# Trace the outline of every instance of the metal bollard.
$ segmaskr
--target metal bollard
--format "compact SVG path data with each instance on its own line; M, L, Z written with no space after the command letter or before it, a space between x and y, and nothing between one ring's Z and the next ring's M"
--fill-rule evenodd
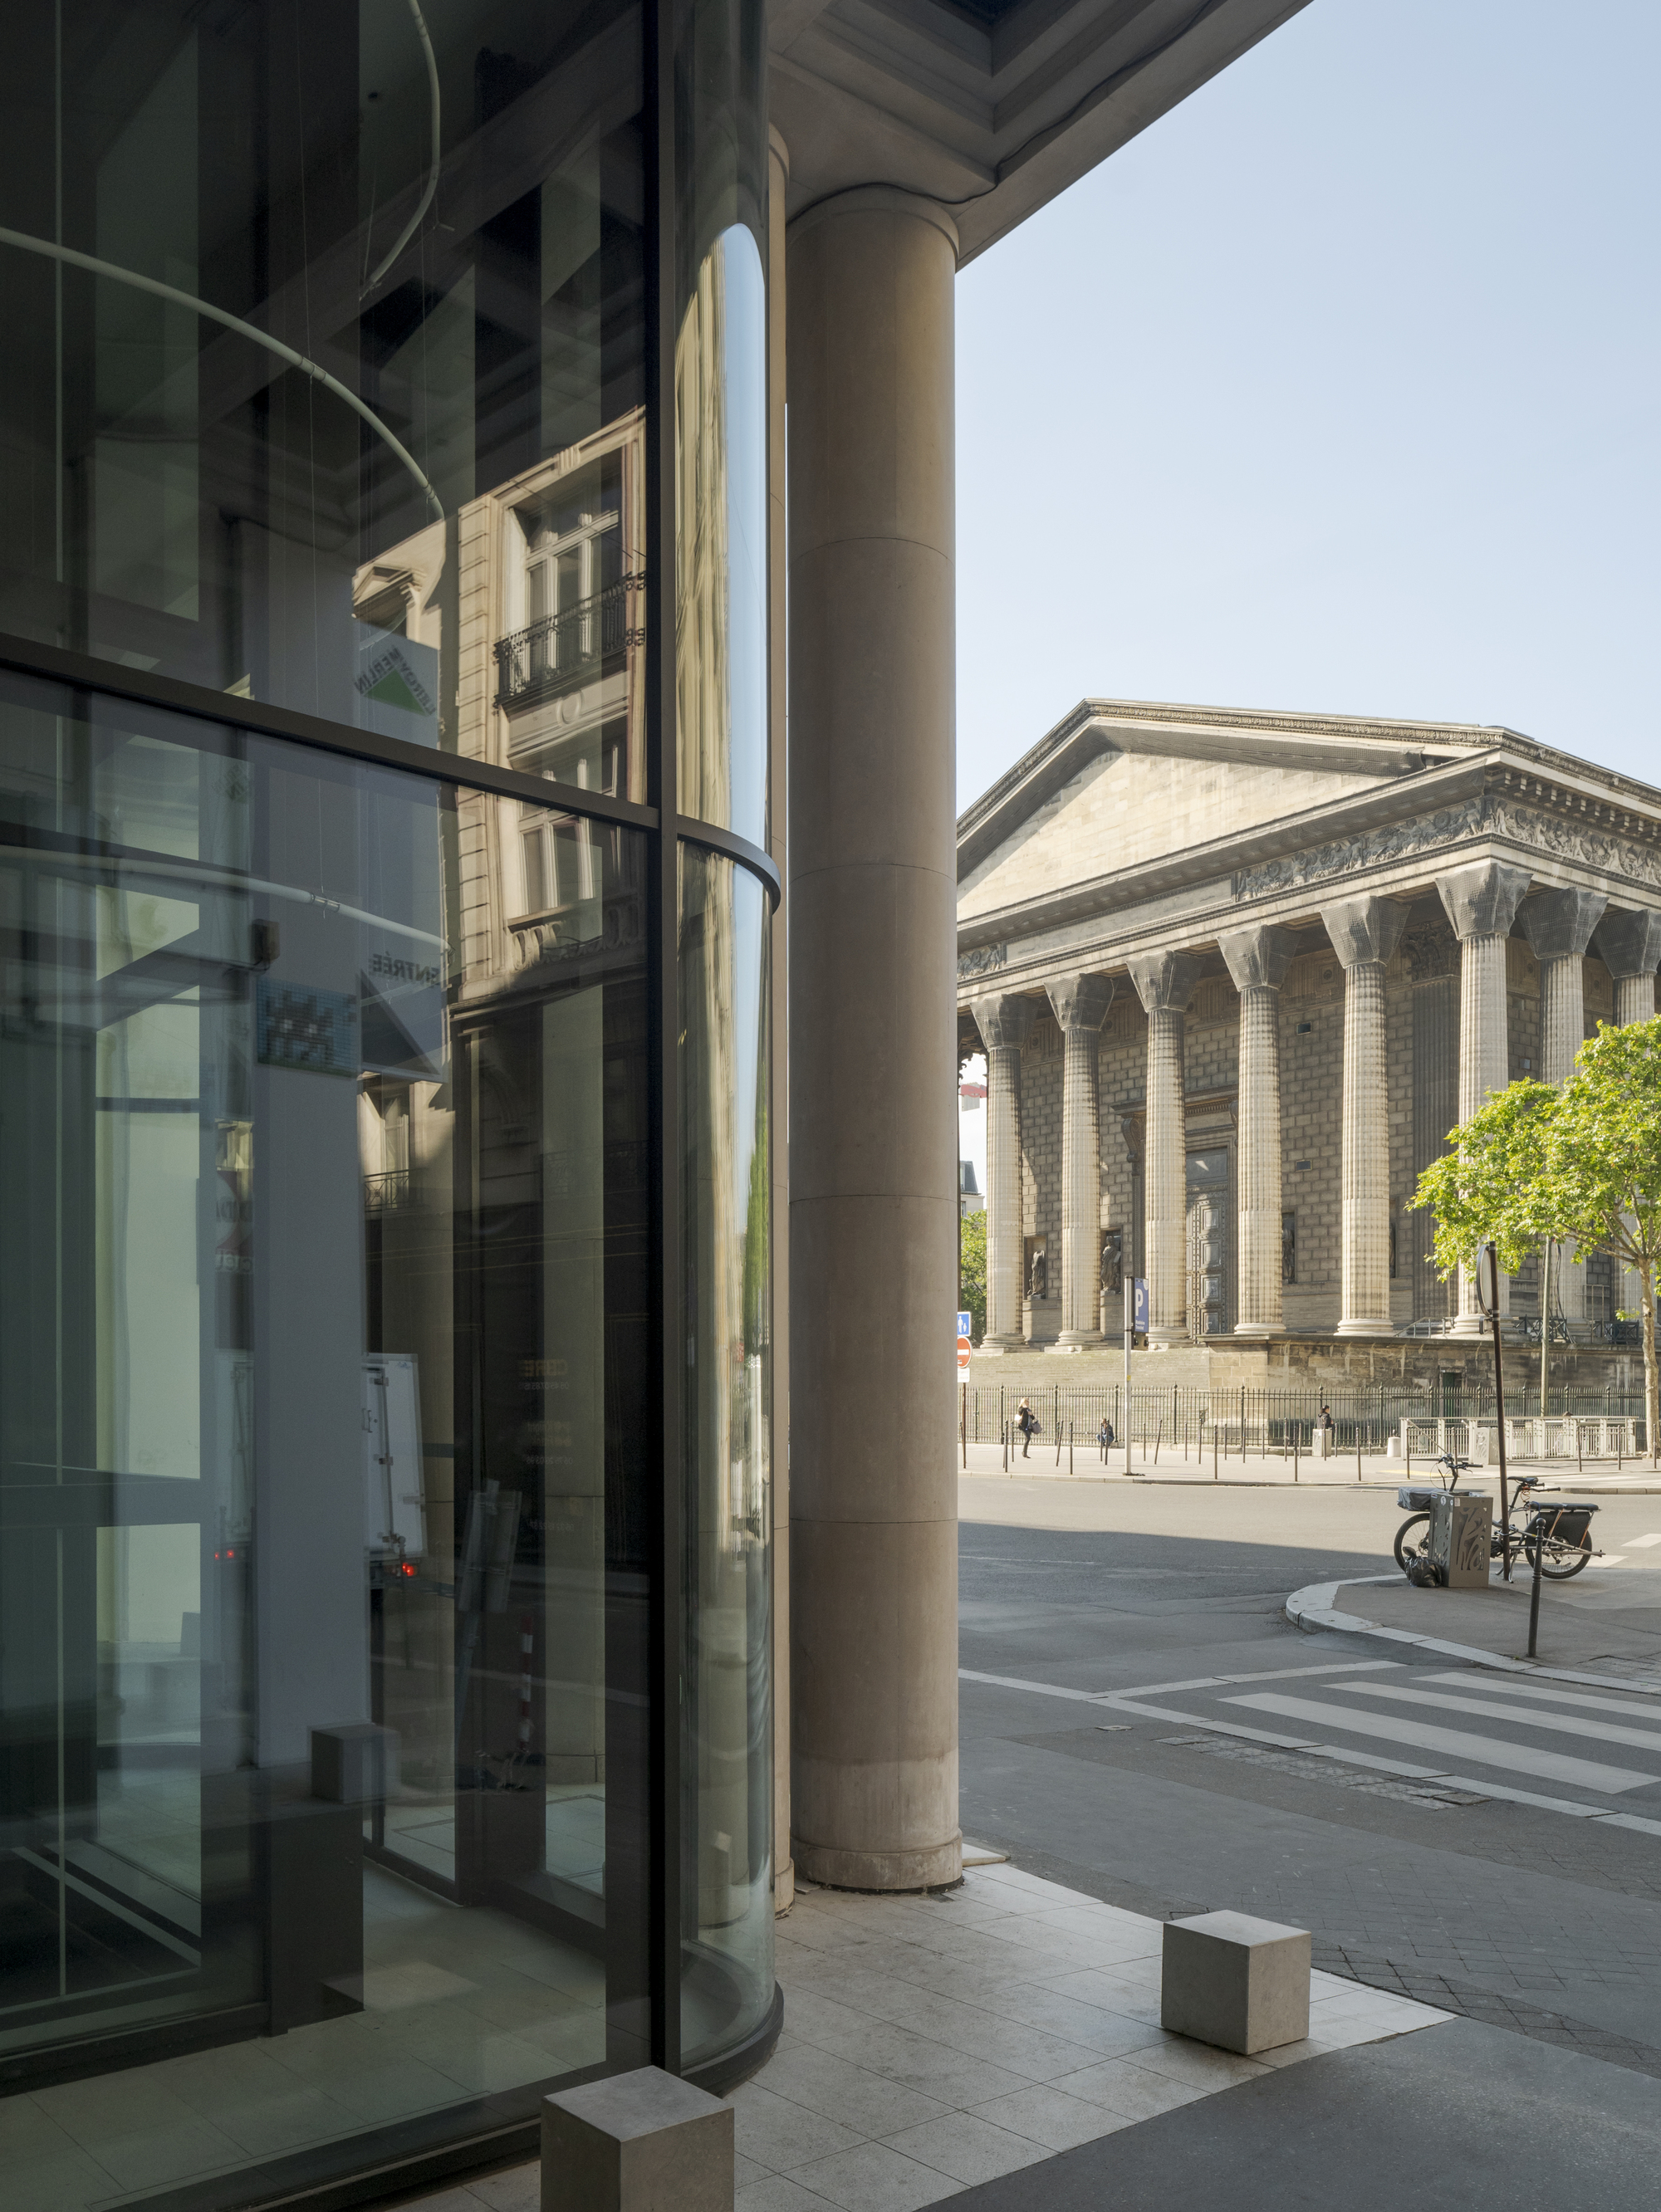
M1535 1535L1535 1552L1530 1599L1528 1648L1528 1657L1536 1657L1543 1550L1542 1517L1536 1513L1534 1522Z

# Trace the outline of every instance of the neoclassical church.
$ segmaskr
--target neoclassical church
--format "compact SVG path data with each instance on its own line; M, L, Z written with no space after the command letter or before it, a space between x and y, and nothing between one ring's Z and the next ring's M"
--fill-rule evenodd
M1147 1280L1147 1347L1226 1352L1229 1380L1274 1367L1378 1381L1459 1372L1482 1340L1474 1285L1436 1274L1427 1215L1408 1209L1419 1175L1488 1093L1526 1073L1559 1081L1597 1023L1650 1018L1661 957L1661 792L1498 728L1086 700L964 812L958 823L958 1047L988 1065L988 1313L983 1358L1027 1349L1081 1353L1119 1339L1126 1275ZM1632 1359L1627 1289L1607 1261L1556 1261L1546 1295L1552 1332L1584 1381L1614 1379ZM1512 1337L1539 1340L1543 1268L1536 1258L1501 1287Z

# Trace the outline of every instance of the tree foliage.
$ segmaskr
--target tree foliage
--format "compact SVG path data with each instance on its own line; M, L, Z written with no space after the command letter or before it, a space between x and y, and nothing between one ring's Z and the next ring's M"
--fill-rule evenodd
M986 1323L987 1267L987 1214L983 1209L960 1219L960 1294L962 1308L971 1315L973 1340L978 1344L984 1337Z
M1652 1461L1658 1443L1658 1384L1654 1291L1661 1262L1661 1021L1660 1018L1619 1027L1603 1024L1578 1054L1574 1072L1561 1089L1536 1081L1516 1082L1488 1099L1468 1123L1449 1133L1452 1150L1423 1171L1412 1205L1433 1212L1435 1261L1444 1279L1461 1265L1474 1266L1482 1243L1492 1240L1501 1267L1512 1273L1546 1237L1559 1241L1573 1264L1601 1252L1639 1275L1646 1379L1646 1430Z

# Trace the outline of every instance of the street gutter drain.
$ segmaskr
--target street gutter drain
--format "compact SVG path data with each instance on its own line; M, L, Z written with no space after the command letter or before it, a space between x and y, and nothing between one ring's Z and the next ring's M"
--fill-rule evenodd
M1475 1793L1347 1768L1324 1758L1316 1760L1307 1755L1221 1740L1208 1735L1179 1735L1156 1740L1160 1745L1196 1749L1207 1754L1269 1769L1305 1780L1322 1780L1388 1799L1443 1810L1492 1803L1491 1800Z

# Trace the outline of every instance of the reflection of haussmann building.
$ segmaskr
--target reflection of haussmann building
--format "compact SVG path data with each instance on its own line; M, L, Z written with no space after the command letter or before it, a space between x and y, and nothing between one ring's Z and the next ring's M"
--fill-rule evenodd
M1037 745L959 820L959 1048L989 1058L989 1350L1086 1351L1121 1330L1124 1275L1147 1278L1149 1348L1210 1347L1229 1382L1291 1372L1363 1383L1463 1373L1481 1321L1469 1285L1436 1275L1429 1216L1407 1208L1419 1175L1487 1093L1525 1073L1561 1081L1596 1024L1650 1018L1661 951L1661 797L1646 787L1502 730L1087 701ZM1614 1385L1637 1356L1628 1296L1607 1261L1552 1265L1549 1318L1568 1346L1555 1371ZM1515 1334L1539 1337L1542 1266L1536 1258L1502 1290Z

